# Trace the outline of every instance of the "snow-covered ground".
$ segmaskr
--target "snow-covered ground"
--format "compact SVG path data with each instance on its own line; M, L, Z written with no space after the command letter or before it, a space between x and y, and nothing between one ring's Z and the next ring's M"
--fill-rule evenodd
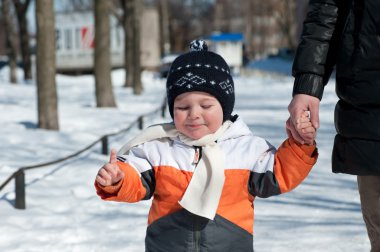
M118 251L139 252L144 251L144 238L150 201L130 204L101 201L95 194L93 183L97 171L108 158L100 152L101 146L97 145L78 157L57 165L26 171L26 210L18 210L13 207L14 196L14 181L7 185L0 193L0 251ZM81 76L71 77L57 74L60 132L36 129L37 119L36 88L34 84L10 84L7 80L7 69L3 68L0 73L0 185L19 167L46 162L69 155L86 146L104 134L115 132L126 127L141 114L148 113L161 105L165 94L165 83L147 71L143 74L144 92L141 96L133 96L131 90L123 88L123 71L114 71L112 77L118 108L96 108L93 76ZM317 140L320 158L307 179L292 192L267 199L255 199L255 252L297 251L302 252L369 251L369 243L361 214L355 176L332 174L330 165L332 144L335 132L333 121L333 111L336 100L333 82L325 90L320 113L321 125ZM284 125L288 115L287 106L291 98L292 77L276 75L257 75L235 77L236 101L235 112L243 117L254 133L265 138L277 147L286 137ZM110 146L117 149L138 131L137 127L129 133L110 138ZM147 122L147 124L171 120L158 117Z

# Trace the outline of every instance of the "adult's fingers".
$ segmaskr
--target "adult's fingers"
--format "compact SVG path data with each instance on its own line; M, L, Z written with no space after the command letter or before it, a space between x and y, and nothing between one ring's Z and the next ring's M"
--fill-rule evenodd
M295 124L299 117L306 111L310 111L310 119L312 123L315 128L319 128L319 108L320 100L316 97L304 94L298 94L293 97L293 98L288 107L288 110L292 119L293 123Z
M320 102L318 98L314 97L310 100L310 107L309 105L310 111L310 120L314 127L314 128L318 129L319 127L319 104Z
M296 124L297 120L297 119L301 117L303 112L309 110L308 100L310 96L301 94L298 94L294 96L288 107L288 110L293 124Z
M305 141L304 140L301 136L297 131L293 123L290 118L286 121L286 128L288 136L288 137L292 136L294 139L302 144L304 144Z
M303 109L299 108L295 108L290 112L291 122L295 125L296 125L298 121L302 116L302 114L306 111Z

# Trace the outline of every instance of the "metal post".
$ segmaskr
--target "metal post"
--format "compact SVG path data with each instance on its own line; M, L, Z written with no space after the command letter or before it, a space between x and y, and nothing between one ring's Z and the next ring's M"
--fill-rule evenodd
M138 119L138 126L141 131L143 128L143 116L140 116Z
M15 208L20 209L26 209L25 196L25 176L24 171L25 170L21 169L15 174Z
M108 137L106 136L104 136L101 141L102 141L102 154L104 155L108 155L109 151L108 150Z
M161 108L161 117L164 118L165 118L165 115L166 107L164 104Z

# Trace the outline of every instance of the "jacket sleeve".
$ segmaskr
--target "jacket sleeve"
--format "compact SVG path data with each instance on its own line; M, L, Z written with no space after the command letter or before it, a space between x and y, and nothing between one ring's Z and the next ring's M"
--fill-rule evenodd
M281 193L289 192L297 186L304 180L311 170L313 166L316 162L318 157L318 152L315 144L310 146L308 145L303 145L297 142L292 138L288 138L279 148L275 156L274 170L274 174L278 183L279 187Z
M96 192L103 200L111 201L132 202L149 199L153 195L155 184L154 172L143 151L143 150L135 147L126 155L118 156L117 164L124 173L125 177L115 185L105 187L95 182Z
M306 177L317 160L318 154L316 145L301 145L292 138L288 138L277 150L269 150L263 154L256 164L257 168L251 172L249 180L249 190L252 195L264 198L290 191L299 185Z
M330 77L336 61L336 53L338 44L346 17L347 11L345 0L310 0L309 5L308 12L305 20L303 24L303 29L298 47L297 47L292 70L292 74L295 78L293 90L293 95L298 94L307 94L322 99L324 88Z

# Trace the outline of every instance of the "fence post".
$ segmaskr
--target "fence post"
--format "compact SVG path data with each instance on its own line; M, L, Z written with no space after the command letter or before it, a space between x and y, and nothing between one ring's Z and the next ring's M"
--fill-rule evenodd
M164 104L161 108L161 117L164 118L165 118L166 105Z
M104 155L108 155L109 151L108 153L108 137L106 136L104 136L101 141L102 143L102 154Z
M138 119L138 126L141 131L143 128L143 116L140 116Z
M23 169L21 169L15 173L15 208L20 209L26 209L25 196L25 174Z

